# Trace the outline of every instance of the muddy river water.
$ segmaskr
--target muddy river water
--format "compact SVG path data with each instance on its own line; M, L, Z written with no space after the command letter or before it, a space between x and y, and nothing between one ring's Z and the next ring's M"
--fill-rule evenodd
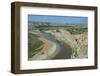
M59 50L57 54L52 58L50 59L70 59L72 54L72 48L67 44L63 42L61 42L57 40L51 35L47 33L43 33L42 36L43 37L51 41L52 42L56 43L56 44L59 48L60 49L57 48L56 50Z

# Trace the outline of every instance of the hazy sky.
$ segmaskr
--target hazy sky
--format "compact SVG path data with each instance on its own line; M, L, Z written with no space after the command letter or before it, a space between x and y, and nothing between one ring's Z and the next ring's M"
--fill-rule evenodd
M59 23L63 23L76 24L88 24L88 17L84 17L70 16L57 16L43 15L29 15L28 17L28 21L33 21L46 22Z

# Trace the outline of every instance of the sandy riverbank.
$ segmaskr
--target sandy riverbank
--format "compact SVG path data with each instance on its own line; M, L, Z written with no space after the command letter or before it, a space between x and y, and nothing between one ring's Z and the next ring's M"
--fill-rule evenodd
M31 60L41 60L50 59L54 57L59 51L58 48L59 48L56 43L53 42L44 38L39 38L40 40L44 42L43 49L38 53L31 58L28 59Z

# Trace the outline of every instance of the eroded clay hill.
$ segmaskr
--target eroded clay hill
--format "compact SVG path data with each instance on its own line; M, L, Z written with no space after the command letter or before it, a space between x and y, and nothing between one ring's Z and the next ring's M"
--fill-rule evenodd
M87 55L88 53L87 54L88 47L87 43L88 45L87 41L88 42L87 38L88 40L87 35L87 33L78 34L76 35L72 35L69 31L62 29L57 30L59 31L55 30L50 31L52 30L49 31L49 30L45 32L49 33L54 36L54 38L61 42L63 42L67 44L73 49L71 57L72 59L77 58L86 58L89 56Z

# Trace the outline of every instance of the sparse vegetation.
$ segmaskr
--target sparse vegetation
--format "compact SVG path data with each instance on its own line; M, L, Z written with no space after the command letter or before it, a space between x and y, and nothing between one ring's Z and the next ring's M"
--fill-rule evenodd
M42 48L43 42L38 39L40 37L38 36L34 34L34 35L29 33L28 36L28 57L30 58L31 57L36 53L40 51L43 47Z
M72 34L80 34L86 32L87 32L87 28L79 28L81 27L77 28L72 27L72 28L66 30L68 31Z
M33 21L32 25L33 24L31 28L31 24L29 30L32 31L35 29L39 31L40 33L45 34L45 33L52 36L54 41L57 41L55 42L59 43L64 46L65 44L63 43L69 44L70 44L70 45L74 51L71 52L73 56L72 58L86 58L88 57L87 48L87 34L88 30L87 25L81 25L73 24L75 25L61 24L52 23L40 22L36 22L34 23ZM34 34L29 33L28 36L28 55L30 59L33 55L34 55L36 54L43 49L43 45L44 43L40 40L37 38L41 37ZM45 52L41 53L44 54L44 53ZM75 46L78 45L80 46ZM70 51L69 49L68 51ZM52 42L52 39L51 40Z

